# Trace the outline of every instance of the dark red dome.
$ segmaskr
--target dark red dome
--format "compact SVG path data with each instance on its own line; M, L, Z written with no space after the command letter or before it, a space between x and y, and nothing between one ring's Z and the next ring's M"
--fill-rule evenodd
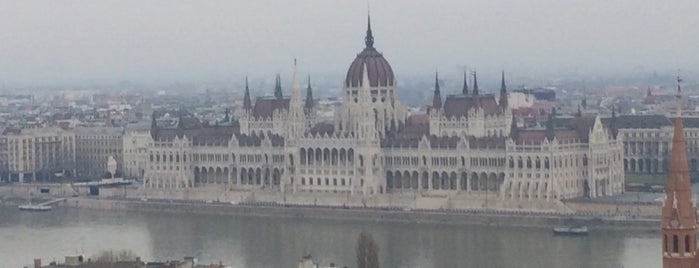
M346 87L358 87L362 86L364 67L365 65L367 67L367 71L370 87L378 87L393 86L395 79L391 66L381 53L377 51L372 47L363 50L355 59L350 66L347 73L345 83Z
M345 87L358 87L362 86L364 66L367 66L367 71L370 87L379 87L394 86L395 82L395 78L391 66L383 56L373 47L374 41L370 23L370 19L368 19L368 25L365 40L366 48L360 53L359 53L350 66L347 73L345 83Z

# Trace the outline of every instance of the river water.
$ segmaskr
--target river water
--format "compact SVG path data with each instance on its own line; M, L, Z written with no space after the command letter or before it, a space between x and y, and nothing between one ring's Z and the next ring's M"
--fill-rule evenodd
M102 250L113 249L129 249L148 260L180 259L184 256L194 256L205 262L223 262L237 268L296 268L298 259L307 252L326 265L331 262L354 268L356 238L363 229L372 233L380 248L381 267L424 267L428 268L467 267L595 267L661 267L660 236L658 232L592 230L588 237L561 237L552 235L550 228L525 228L470 226L449 226L417 224L265 218L232 216L100 211L60 208L44 213L21 212L14 207L0 206L0 267L20 267L31 264L34 258L42 258L44 263L53 260L63 261L63 256L79 253L90 256Z

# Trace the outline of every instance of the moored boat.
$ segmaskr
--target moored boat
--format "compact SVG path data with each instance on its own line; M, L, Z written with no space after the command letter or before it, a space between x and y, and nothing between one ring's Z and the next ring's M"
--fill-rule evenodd
M52 210L52 207L51 206L41 205L36 205L29 204L25 205L19 205L18 208L23 211L48 211Z
M588 233L588 228L585 226L569 226L567 227L557 227L553 229L553 233L556 235L563 235L580 236L587 235Z

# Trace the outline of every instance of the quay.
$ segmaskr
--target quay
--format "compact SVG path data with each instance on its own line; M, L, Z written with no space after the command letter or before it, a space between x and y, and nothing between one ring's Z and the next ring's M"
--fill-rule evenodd
M588 226L592 229L612 229L616 228L646 230L656 230L660 218L607 217L572 213L550 212L505 211L486 209L455 210L451 209L433 210L422 209L408 210L397 208L381 207L345 207L302 205L285 205L270 203L254 203L236 204L216 202L211 203L194 201L121 199L71 198L66 202L66 206L71 208L82 209L133 211L168 213L183 213L209 215L226 215L237 216L332 220L341 221L390 222L427 224L462 225L505 226L528 227L552 227L572 224Z

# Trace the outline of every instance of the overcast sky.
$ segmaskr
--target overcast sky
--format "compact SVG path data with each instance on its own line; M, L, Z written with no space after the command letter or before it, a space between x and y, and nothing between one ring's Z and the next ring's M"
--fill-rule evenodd
M314 0L184 1L170 0L30 1L0 0L0 81L12 85L123 81L176 81L236 79L242 74L272 77L277 72L288 73L294 57L299 58L301 71L319 74L343 74L356 54L362 49L368 0ZM697 71L699 64L699 2L692 0L478 0L464 1L370 0L375 45L389 60L398 78L442 70L457 70L466 66L490 72L506 69L525 75L544 75L563 71L599 75L642 69L664 72L680 69Z

